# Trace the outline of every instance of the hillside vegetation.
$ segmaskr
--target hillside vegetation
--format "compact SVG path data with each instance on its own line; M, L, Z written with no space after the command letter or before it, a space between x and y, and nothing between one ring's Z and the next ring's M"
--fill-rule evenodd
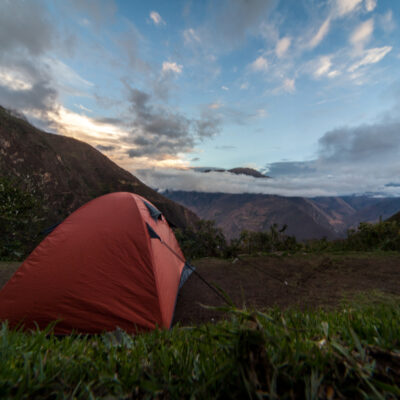
M36 196L30 192L22 190L12 181L8 179L0 178L0 260L21 259L31 252L43 237L40 232L44 229L44 215L47 211L41 201L40 196Z
M400 223L400 212L397 213L391 217L390 216L389 221L394 221Z

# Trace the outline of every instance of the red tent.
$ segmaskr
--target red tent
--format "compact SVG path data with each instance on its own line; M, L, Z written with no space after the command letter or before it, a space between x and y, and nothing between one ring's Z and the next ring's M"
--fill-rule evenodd
M26 329L35 328L35 323L42 329L52 321L59 320L53 332L66 335L71 332L96 333L113 330L119 327L131 333L153 329L157 326L167 328L171 325L179 286L190 273L186 270L184 258L174 235L164 217L153 205L138 195L123 192L105 195L86 204L73 213L40 243L0 292L0 320L7 320L12 328L21 324Z

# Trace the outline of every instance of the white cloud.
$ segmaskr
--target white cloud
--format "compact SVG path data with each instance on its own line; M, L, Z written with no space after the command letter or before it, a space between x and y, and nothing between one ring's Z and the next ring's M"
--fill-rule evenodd
M194 42L200 43L201 41L194 29L190 28L185 30L184 29L183 35L185 44L196 43Z
M353 46L362 48L369 40L373 32L374 28L374 22L372 18L360 24L353 32L350 38L350 42L354 45Z
M151 11L149 16L155 25L160 26L160 25L164 25L166 24L164 20L162 18L159 13L155 11Z
M264 118L268 116L268 114L267 110L263 109L257 109L256 112L256 116L260 118Z
M214 103L212 103L208 105L208 108L213 109L218 109L222 107L222 104L218 102Z
M93 110L90 109L86 107L81 104L74 104L74 106L82 110L83 111L90 112L90 114Z
M82 26L88 27L89 25L90 27L90 21L86 18L81 18L83 19L79 20L79 24Z
M62 106L59 106L56 112L50 111L49 117L59 133L86 141L90 144L95 146L97 144L105 140L110 140L114 143L116 143L123 138L127 136L127 133L122 130L118 127L109 123L103 123L87 116L72 111Z
M275 51L278 58L279 58L283 57L289 48L291 43L291 38L287 37L283 37L282 39L278 40Z
M174 72L174 73L181 74L183 67L182 65L178 64L175 62L163 62L162 67L162 71L163 73Z
M222 86L221 89L225 91L228 91L230 89L228 87L224 86Z
M267 93L271 93L275 95L280 94L284 92L289 93L294 93L296 89L295 86L295 79L285 78L280 86L276 87L275 88L271 90L266 92Z
M352 12L356 10L358 6L360 6L362 2L362 0L336 0L336 7L338 15L339 16L341 17Z
M316 47L324 38L327 34L329 32L330 26L331 17L328 17L321 26L318 31L309 42L309 47L312 48Z
M241 84L240 87L241 90L247 90L249 87L249 83L247 82L245 82Z
M228 172L212 172L205 173L187 169L165 169L157 168L132 171L136 176L150 186L165 190L180 190L206 192L241 193L258 193L288 196L303 196L307 197L349 195L349 194L382 191L388 194L399 195L400 191L398 187L386 187L387 183L391 181L391 177L399 167L398 162L394 167L388 166L383 175L377 172L375 168L368 168L368 174L365 173L365 168L359 169L355 168L338 167L334 176L330 169L322 169L313 173L301 173L302 162L299 162L297 168L296 174L287 176L275 176L271 179L261 179L243 175L235 175Z
M24 74L18 73L18 72L8 68L0 67L0 86L4 86L14 91L31 90L33 86L31 81L29 83L29 77Z
M318 64L316 69L314 72L314 76L316 77L320 77L328 74L332 64L329 56L323 56L319 58Z
M58 59L51 57L45 57L43 60L48 68L49 68L54 79L56 81L61 85L77 88L87 87L93 87L94 85L93 83L83 78L69 66Z
M369 49L364 51L364 57L359 61L350 66L348 69L349 72L353 72L355 71L362 66L363 66L376 63L380 61L392 50L392 46L383 46L385 47L375 48Z
M332 65L331 56L321 56L318 60L313 72L313 76L316 78L320 78L324 76L331 78L332 78L340 74L340 71L336 69L331 69Z
M266 72L268 68L268 62L266 58L262 56L260 56L251 64L251 68L253 71L260 72Z
M150 168L148 167L164 168L185 167L187 164L179 157L171 155L172 156L162 159L158 159L155 157L139 157L131 158L127 156L128 150L132 149L132 145L129 141L129 131L125 131L115 124L106 122L102 122L93 118L74 112L58 104L56 112L50 112L48 116L52 122L52 126L58 133L84 141L95 147L99 145L109 147L110 149L107 155L115 162L123 168L130 170L137 168ZM27 113L28 117L30 116L34 117L34 113Z
M388 10L387 12L379 17L378 18L379 23L381 28L386 32L390 32L394 30L396 26L396 25L393 19L393 14L392 10Z
M370 12L374 10L377 4L377 0L365 0L365 7L368 12Z
M287 78L284 81L283 86L283 90L287 92L292 93L295 91L295 79L291 79Z
M333 78L339 75L340 75L340 71L338 70L332 70L330 71L329 71L327 75L329 78Z

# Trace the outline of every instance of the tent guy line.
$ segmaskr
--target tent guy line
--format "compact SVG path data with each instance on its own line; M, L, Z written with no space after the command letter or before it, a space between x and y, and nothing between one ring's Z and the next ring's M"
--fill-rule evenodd
M195 267L191 265L182 257L177 253L164 241L159 237L149 225L147 225L150 235L151 238L158 239L165 246L178 258L183 262L185 262L185 267L190 269L192 273L193 273L207 286L223 300L226 304L230 306L231 304L224 296L197 271ZM183 276L185 272L185 268L184 271L182 272L182 276ZM189 277L187 275L187 277L185 280ZM183 285L184 281L182 284Z

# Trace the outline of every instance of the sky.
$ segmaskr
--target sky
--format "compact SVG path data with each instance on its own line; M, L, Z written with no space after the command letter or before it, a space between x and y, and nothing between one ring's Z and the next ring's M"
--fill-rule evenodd
M400 0L214 0L127 1L107 0L0 0L0 105L21 112L35 125L52 133L74 137L95 146L98 150L154 188L236 193L249 192L301 196L345 195L366 193L376 196L400 196ZM200 167L217 168L251 167L270 175L270 180L217 172L199 173Z

